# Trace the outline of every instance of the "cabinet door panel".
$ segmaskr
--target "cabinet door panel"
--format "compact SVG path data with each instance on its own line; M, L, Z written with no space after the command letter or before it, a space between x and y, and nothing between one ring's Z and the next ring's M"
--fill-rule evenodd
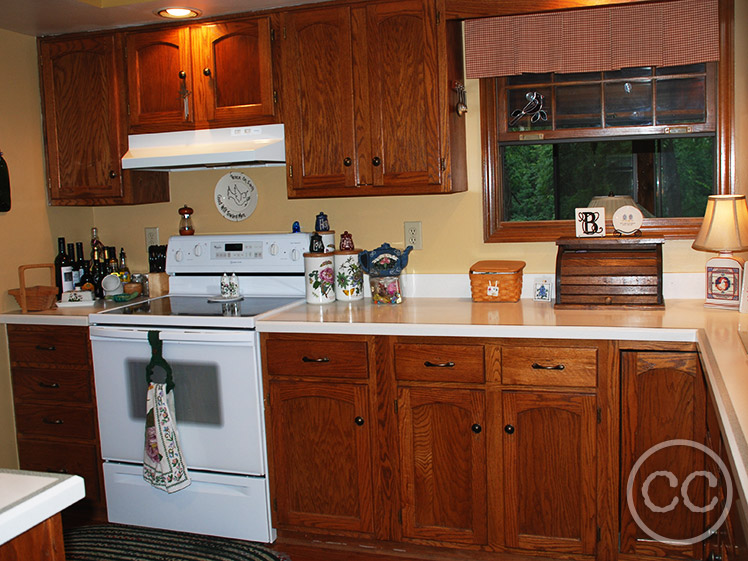
M595 447L596 429L595 396L576 394L548 394L507 391L503 393L505 477L505 516L506 542L509 547L587 554L594 553L596 541L596 460Z
M370 414L367 387L358 385L272 381L270 388L272 443L274 466L274 495L277 499L276 512L276 523L282 526L302 526L364 532L372 532L372 493L371 432L374 422Z
M120 142L117 58L121 53L117 48L114 35L71 40L43 42L40 46L47 161L50 197L52 203L79 198L87 198L93 200L122 196L123 186L120 171L121 146Z
M132 132L141 132L154 130L176 130L191 125L193 119L193 78L190 59L189 27L156 31L131 33L126 36L128 85L128 96L130 111L130 128Z
M416 0L378 3L367 8L369 36L369 65L372 111L372 158L379 157L382 163L373 167L373 185L439 184L441 180L440 160L441 154L439 131L439 82L435 9L433 3Z
M459 543L486 544L486 446L484 429L485 421L485 396L482 391L464 390L449 390L438 388L400 388L398 400L398 412L402 469L403 525L403 537Z
M246 123L253 118L261 116L272 116L274 112L270 32L270 17L254 18L254 19L195 27L191 28L194 85L197 119L208 121L211 126Z
M289 166L289 190L302 190L306 188L328 188L355 187L357 183L356 139L354 134L353 83L353 56L351 42L351 20L350 9L346 7L334 7L283 14L282 24L287 37L284 43L283 92L287 147L287 162Z
M621 403L626 405L622 408L621 429L621 551L627 553L694 558L701 558L702 543L687 545L671 545L656 541L643 531L633 516L626 499L629 476L635 464L644 453L654 446L670 440L682 439L704 444L706 410L704 385L697 352L623 352L621 359ZM671 540L686 540L700 535L705 529L705 514L691 511L679 494L680 486L693 472L705 470L705 454L693 448L684 446L670 446L653 453L642 463L633 482L632 491L633 504L640 519L651 531ZM665 507L677 498L675 507L664 512L657 512L645 505L644 484L656 472L673 474L677 480L677 489L673 489L666 477L654 477L647 488L647 495L656 507ZM688 494L695 505L706 505L704 477L696 477L688 488Z

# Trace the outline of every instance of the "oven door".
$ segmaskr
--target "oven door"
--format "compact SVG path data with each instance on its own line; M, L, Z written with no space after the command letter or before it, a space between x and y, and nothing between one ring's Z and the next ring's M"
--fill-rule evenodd
M152 328L158 331L163 344L163 356L172 368L174 379L175 416L182 452L188 468L251 475L266 475L264 428L256 335L253 330L203 330ZM104 460L142 463L144 450L145 412L147 383L145 371L151 357L151 348L147 338L150 329L106 326L90 327L102 455ZM164 370L156 367L153 382L163 382Z

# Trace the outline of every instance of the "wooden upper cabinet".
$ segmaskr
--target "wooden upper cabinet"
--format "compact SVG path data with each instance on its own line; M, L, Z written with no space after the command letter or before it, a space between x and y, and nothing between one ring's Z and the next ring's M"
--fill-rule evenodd
M267 16L203 25L128 33L126 37L127 51L127 75L131 133L139 133L266 123L275 121L274 87L271 42L271 16Z
M337 6L282 13L283 97L287 144L289 198L338 196L437 193L464 190L464 119L455 117L450 85L452 79L462 80L461 39L458 22L438 22L436 4L429 0L403 0L395 2L372 2L365 5Z
M121 159L126 149L126 118L121 81L124 74L121 37L112 33L74 38L44 39L39 40L41 82L49 197L51 205L86 205L131 204L169 201L167 173L137 171L121 170Z

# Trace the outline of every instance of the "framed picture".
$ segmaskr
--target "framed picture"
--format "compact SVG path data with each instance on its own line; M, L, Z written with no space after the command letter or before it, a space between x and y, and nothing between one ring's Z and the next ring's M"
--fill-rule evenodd
M534 284L533 299L534 301L551 302L552 298L552 284L550 280L546 279L535 280Z
M575 208L575 217L576 237L605 237L605 211L604 207L595 207L593 208Z

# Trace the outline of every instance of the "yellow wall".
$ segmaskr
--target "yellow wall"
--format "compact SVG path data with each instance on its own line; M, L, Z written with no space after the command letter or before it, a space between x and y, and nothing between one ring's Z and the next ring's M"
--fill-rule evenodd
M338 234L348 229L358 248L372 249L385 241L402 248L404 220L420 220L423 226L424 250L412 252L408 269L410 273L466 273L472 263L481 259L525 259L528 273L553 273L555 264L555 243L484 244L482 240L482 204L480 166L479 106L477 81L467 82L470 111L467 116L468 133L469 189L466 193L438 196L353 198L345 199L287 200L284 168L249 168L244 170L256 183L260 197L257 209L249 219L235 224L220 217L212 201L214 187L226 169L171 173L171 202L133 207L91 208L47 207L46 199L36 43L34 38L0 30L0 52L14 54L0 58L0 73L6 86L0 86L0 147L11 170L12 210L0 215L0 303L2 312L18 308L7 290L18 286L17 267L22 264L51 262L56 252L56 237L63 236L69 241L88 241L91 226L97 225L104 243L127 249L132 272L145 271L147 265L143 227L159 227L162 243L177 230L178 208L187 203L195 209L194 221L198 234L289 231L294 220L299 220L304 230L312 230L316 213L324 211ZM0 337L0 467L16 467L16 456L9 372L3 333ZM748 48L748 0L736 0L736 104L739 108L748 91L748 75L743 65ZM701 272L709 255L691 250L689 241L668 241L665 245L665 272ZM748 165L744 165L740 146L748 146L748 116L739 109L736 113L736 181L739 191L748 193ZM44 278L32 277L31 284L47 282Z

